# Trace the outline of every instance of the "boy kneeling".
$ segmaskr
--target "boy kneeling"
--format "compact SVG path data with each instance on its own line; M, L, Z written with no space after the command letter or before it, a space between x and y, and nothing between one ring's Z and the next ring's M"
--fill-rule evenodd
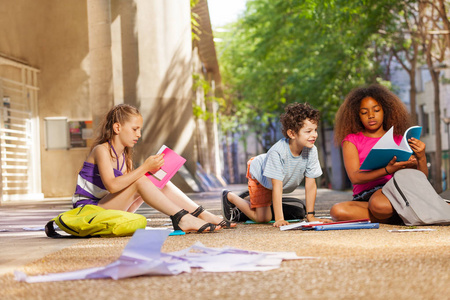
M289 224L284 218L282 207L282 193L292 193L301 183L305 178L305 191L307 218L308 222L317 221L328 223L332 220L316 219L314 209L317 190L315 179L322 175L317 149L314 144L318 135L317 129L320 116L319 111L314 109L308 103L294 103L286 107L285 112L280 118L283 133L285 137L272 146L266 154L259 155L250 159L247 164L247 173L250 202L227 190L222 191L222 207L224 218L229 220L233 209L238 208L248 217L254 221L260 223L269 222L272 218L271 207L272 203L275 217L274 227L278 227Z

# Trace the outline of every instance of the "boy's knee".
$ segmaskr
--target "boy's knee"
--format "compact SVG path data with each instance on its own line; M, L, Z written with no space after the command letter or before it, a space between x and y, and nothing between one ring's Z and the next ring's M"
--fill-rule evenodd
M271 221L272 219L272 214L270 210L270 207L263 207L259 208L256 208L255 216L255 220L254 221L258 223L266 223Z
M256 216L254 221L258 223L267 223L271 221L272 219L273 218L266 217Z

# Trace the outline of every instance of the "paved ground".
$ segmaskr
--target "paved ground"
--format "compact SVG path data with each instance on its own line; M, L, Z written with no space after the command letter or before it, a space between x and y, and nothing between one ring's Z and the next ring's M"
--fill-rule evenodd
M66 271L105 265L117 259L130 238L92 239L48 239L43 231L30 231L44 226L46 222L61 212L70 209L70 200L54 200L35 203L3 203L0 207L0 285L0 299L85 299L89 298L108 299L234 299L238 298L259 299L285 298L298 299L449 299L450 291L450 227L426 226L436 231L423 233L392 233L387 231L401 226L383 225L377 230L357 230L325 232L280 231L268 224L239 225L237 229L225 230L212 234L169 237L162 248L165 252L183 249L199 241L210 247L231 246L249 250L270 251L293 251L302 256L315 256L317 260L304 260L283 262L281 269L264 272L216 273L202 273L196 272L174 276L146 276L117 281L111 280L90 280L66 282L27 284L14 281L12 270L20 270L32 275ZM326 217L332 204L350 199L352 193L320 189L317 196L316 213ZM192 199L211 211L220 214L220 190L191 195ZM143 207L138 212L150 218L150 224L158 226L169 222L169 218L148 207ZM304 199L304 189L297 189L294 196ZM243 191L246 186L230 186L232 191Z
M60 213L71 209L71 199L58 199L33 202L26 201L4 202L0 207L0 237L2 241L0 245L0 275L10 272L27 263L43 257L48 254L72 245L78 243L80 240L64 239L48 239L43 231L35 231L42 228L46 223ZM329 209L333 203L347 200L350 195L348 192L341 192L324 189L319 192L316 209L318 215L328 215ZM221 189L215 191L189 194L192 199L214 213L221 215L221 206L220 201ZM166 216L144 204L139 210L138 213L142 214L158 225L170 222L170 219ZM227 188L237 192L246 190L246 185L232 185ZM299 189L291 195L304 200L304 189Z

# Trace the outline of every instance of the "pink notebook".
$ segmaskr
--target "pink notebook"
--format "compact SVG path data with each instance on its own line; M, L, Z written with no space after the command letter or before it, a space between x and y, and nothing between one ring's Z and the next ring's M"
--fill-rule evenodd
M166 146L164 144L160 149L157 154L164 153L164 165L158 171L153 174L149 172L145 175L159 188L162 189L181 167L187 160Z

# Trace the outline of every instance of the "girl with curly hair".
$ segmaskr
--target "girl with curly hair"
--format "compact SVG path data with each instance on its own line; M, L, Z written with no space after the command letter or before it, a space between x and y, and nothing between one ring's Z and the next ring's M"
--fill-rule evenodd
M315 218L314 208L317 190L315 179L322 175L317 149L314 145L318 135L317 130L319 119L319 111L314 109L308 103L294 103L285 107L285 113L281 115L282 131L285 137L272 146L267 153L259 155L250 159L247 164L247 173L250 202L225 189L222 194L222 208L224 218L233 222L233 211L238 209L255 222L261 223L272 221L271 204L273 208L275 222L273 226L278 227L289 224L284 218L282 206L282 194L293 192L305 178L306 209L308 221L332 222L328 219L324 220Z
M370 218L372 222L390 223L398 221L398 217L387 197L382 194L381 188L391 178L393 173L404 168L416 168L428 175L427 163L425 153L425 144L421 141L411 137L408 141L414 153L408 161L396 162L395 156L386 167L368 171L360 170L360 166L372 148L389 129L394 125L394 140L399 145L402 135L411 125L411 119L405 106L396 95L381 85L375 84L369 86L357 88L349 93L337 113L335 121L335 142L342 146L344 163L347 174L353 185L353 200L336 204L332 208L330 213L334 220L339 221Z

